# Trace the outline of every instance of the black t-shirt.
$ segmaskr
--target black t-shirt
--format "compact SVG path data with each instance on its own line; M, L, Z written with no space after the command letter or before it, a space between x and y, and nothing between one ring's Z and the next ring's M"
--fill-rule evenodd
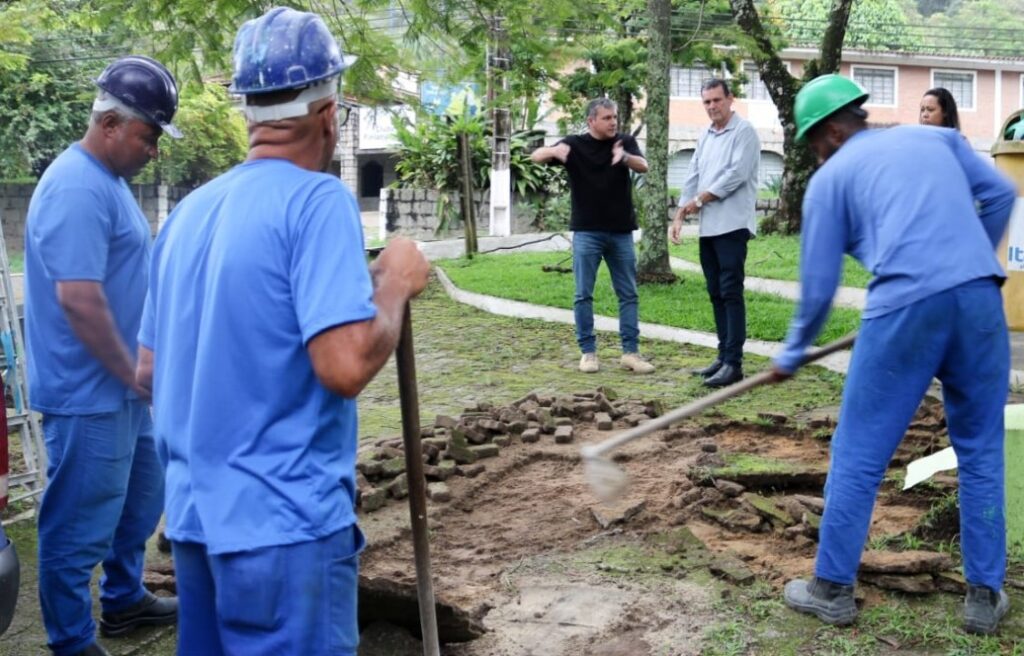
M618 133L614 139L599 140L587 133L565 137L559 143L569 144L571 151L564 165L568 173L572 205L570 231L585 231L629 232L638 228L633 206L629 170L622 162L612 167L612 149L615 142L621 140L624 150L631 155L643 156L633 135Z

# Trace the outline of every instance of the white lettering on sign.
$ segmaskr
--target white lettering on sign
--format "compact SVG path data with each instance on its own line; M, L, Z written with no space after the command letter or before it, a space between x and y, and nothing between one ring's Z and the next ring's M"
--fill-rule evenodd
M1008 232L1007 257L1007 271L1024 271L1024 198L1018 197L1011 215Z

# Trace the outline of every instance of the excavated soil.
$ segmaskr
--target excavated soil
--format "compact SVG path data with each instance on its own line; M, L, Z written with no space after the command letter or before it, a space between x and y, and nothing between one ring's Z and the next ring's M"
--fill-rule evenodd
M746 583L744 572L779 588L789 578L811 572L815 547L814 509L819 505L833 419L826 413L798 425L782 417L768 417L763 424L687 424L655 433L618 449L614 458L630 476L625 496L612 505L600 503L585 481L579 451L581 444L600 442L626 427L620 415L612 431L598 431L592 421L575 420L572 443L556 444L548 433L535 443L524 443L515 435L498 456L481 460L485 471L474 477L454 476L447 481L453 500L429 505L433 579L438 600L458 607L482 623L489 632L475 641L445 647L443 653L464 656L603 654L609 656L700 653L701 632L712 620L711 589L695 570L676 560L663 565L655 577L641 567L620 571L600 563L606 551L649 547L654 540L685 528L704 544L711 560L721 558L740 563L741 576L725 575L730 582ZM406 501L392 500L383 508L360 518L370 543L362 558L363 575L414 585L415 577ZM875 508L870 538L913 533L943 486L902 493L887 482ZM893 462L901 464L942 447L944 423L939 405L924 404ZM788 511L788 521L755 511L748 501L751 494L766 498L774 509ZM783 472L781 477L763 476L765 467ZM733 481L723 482L720 472L731 472Z

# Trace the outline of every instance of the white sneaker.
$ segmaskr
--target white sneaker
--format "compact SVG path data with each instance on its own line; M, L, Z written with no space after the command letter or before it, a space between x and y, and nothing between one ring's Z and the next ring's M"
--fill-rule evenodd
M644 359L637 353L626 353L621 356L620 363L623 368L641 374L652 373L655 369L654 365Z
M579 371L586 373L594 373L599 371L599 362L596 353L590 352L592 353L584 353L581 358L579 365Z

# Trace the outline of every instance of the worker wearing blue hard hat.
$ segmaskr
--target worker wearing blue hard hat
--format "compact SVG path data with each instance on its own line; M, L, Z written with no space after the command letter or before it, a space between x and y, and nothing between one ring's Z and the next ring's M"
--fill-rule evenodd
M163 508L163 477L156 452L146 392L137 386L134 376L137 333L145 297L151 245L151 229L126 183L157 155L160 135L181 136L171 122L177 108L177 83L164 66L148 57L130 56L111 62L96 81L98 90L86 135L56 158L38 182L30 203L25 234L25 323L31 407L42 414L48 481L38 512L40 602L51 649L56 656L108 654L96 640L89 581L94 567L102 561L104 574L100 580L101 634L111 637L125 635L140 625L174 623L177 611L176 599L152 596L141 583L145 543L155 529Z
M338 141L338 82L348 63L323 21L314 14L278 7L242 25L235 40L232 91L242 96L251 144L247 160L189 195L172 212L156 241L148 298L140 332L139 383L153 390L157 440L166 466L167 534L172 543L180 604L178 653L211 655L356 654L358 556L365 543L355 516L357 425L355 397L382 367L397 344L405 303L425 287L429 265L411 240L393 239L370 271L366 265L360 216L354 197L337 177L326 173Z

